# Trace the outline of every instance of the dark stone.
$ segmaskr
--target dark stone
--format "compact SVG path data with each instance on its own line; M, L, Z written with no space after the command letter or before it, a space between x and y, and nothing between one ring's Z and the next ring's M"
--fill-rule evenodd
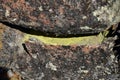
M11 68L16 71L19 72L22 77L22 80L68 80L96 80L100 79L109 80L119 80L119 68L117 58L114 54L113 50L115 38L113 37L109 37L101 44L97 46L92 46L94 45L89 46L73 45L65 46L61 46L55 45L57 46L43 44L38 41L34 40L33 41L27 40L29 41L22 42L22 39L24 35L24 33L20 32L21 31L9 27L2 24L0 24L1 33L3 34L0 36L2 41L2 46L0 49L0 66L3 67ZM3 28L1 28L1 27L5 27ZM1 76L0 78L1 80Z
M70 35L74 35L81 34L79 35L86 34L91 34L98 33L104 30L111 25L119 22L120 20L118 17L120 16L120 4L119 6L120 1L118 0L110 0L112 1L106 0L11 0L13 1L7 0L1 0L0 3L0 21L3 22L7 22L15 25L19 25L20 27L24 27L33 29L40 32L50 33L54 35L55 36L61 36L59 35L65 36Z

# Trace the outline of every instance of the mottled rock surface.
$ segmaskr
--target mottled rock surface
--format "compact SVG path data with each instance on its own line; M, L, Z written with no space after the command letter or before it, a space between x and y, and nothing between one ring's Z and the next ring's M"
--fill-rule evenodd
M67 36L68 34L72 35L81 34L92 34L100 32L107 28L107 27L120 21L120 4L119 6L120 0L0 0L0 21L5 22L11 23L13 24L20 25L20 27L24 27L33 29L37 31L43 32L45 34L57 36L63 35L61 36Z
M56 46L43 44L35 39L22 42L22 38L24 37L24 33L20 31L9 27L2 24L0 24L0 33L2 33L0 37L1 41L0 42L2 46L1 45L0 52L0 67L4 67L11 68L17 72L21 75L23 79L21 80L119 80L120 78L119 79L120 74L119 73L117 57L114 54L113 48L115 39L113 38L115 37L110 37L106 39L105 39L103 43L97 46L87 46L83 45L83 46L78 45L62 46ZM0 79L1 80L1 76Z
M16 80L21 80L20 77L24 80L120 80L120 45L120 27L115 27L109 28L110 31L108 35L101 44L95 45L67 45L69 46L49 45L45 44L38 40L34 38L24 41L26 34L30 34L46 36L51 37L71 37L88 36L95 35L103 31L112 25L120 22L120 0L0 0L0 57L0 80L11 80L16 77L20 79ZM15 77L10 78L7 74L10 71L16 72L20 74L14 74Z

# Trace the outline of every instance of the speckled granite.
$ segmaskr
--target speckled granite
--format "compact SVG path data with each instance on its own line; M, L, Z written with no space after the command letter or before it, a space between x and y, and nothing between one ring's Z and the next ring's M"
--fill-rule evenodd
M92 34L97 33L102 31L111 25L116 23L120 22L120 4L119 6L120 0L0 0L0 21L5 22L11 23L13 24L20 25L20 27L24 27L34 29L34 30L44 32L45 34L50 33L55 36L68 36L68 34L72 35L81 34L81 35L86 34Z
M118 64L117 57L115 57L113 50L114 43L115 39L114 37L109 37L106 39L105 39L103 43L97 46L84 46L86 45L80 46L75 45L65 46L57 46L47 45L37 41L36 39L25 41L27 42L22 42L21 39L23 38L24 34L24 33L20 31L9 27L2 24L0 24L1 39L2 47L1 45L0 52L0 66L3 67L11 68L16 71L19 72L23 79L21 80L118 80L120 79L119 76L120 76L118 72ZM1 76L0 78L1 80Z
M0 80L8 80L7 70L11 69L18 73L22 78L22 80L118 80L120 79L120 57L119 50L120 52L119 46L120 42L119 38L120 32L117 27L111 27L116 31L111 32L112 36L107 37L101 44L95 46L93 45L89 46L85 45L79 45L59 46L47 45L35 39L34 38L26 41L22 41L26 33L30 34L57 37L66 37L83 36L94 35L106 29L112 25L120 22L120 0L0 0L0 23L0 38ZM21 80L21 79L16 78L17 80ZM116 34L117 38L115 36ZM9 79L12 80L12 78Z

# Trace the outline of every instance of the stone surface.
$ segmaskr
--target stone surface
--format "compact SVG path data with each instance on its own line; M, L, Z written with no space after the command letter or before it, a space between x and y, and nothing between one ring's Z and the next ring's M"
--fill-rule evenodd
M102 31L103 31L112 25L120 22L120 0L0 0L0 23L0 38L0 80L8 80L10 79L7 73L10 69L20 74L16 74L12 78L21 80L20 75L22 78L22 80L119 80L120 78L120 51L119 47L120 41L120 27L113 26L110 32L108 37L104 39L103 43L96 45L70 45L66 46L52 45L48 45L41 42L34 38L24 41L25 33L30 34L46 36L51 37L61 36L62 37L73 37L93 35ZM116 37L113 36L118 36Z
M39 31L39 33L43 32L44 34L56 36L67 36L72 34L73 36L77 34L79 35L88 34L92 34L97 33L102 31L111 25L119 22L120 20L120 7L119 2L120 4L120 0L0 0L0 21L5 22L7 22L16 25L21 25L18 27L23 27L33 29L37 31Z
M0 49L0 67L4 67L11 68L20 74L21 77L22 75L22 80L119 80L120 78L119 79L120 74L119 73L117 57L114 55L114 51L113 50L115 38L113 37L109 37L106 39L105 39L103 43L97 46L88 46L82 45L84 46L79 45L61 46L56 46L43 44L35 39L22 42L22 38L23 38L25 33L22 32L18 30L14 29L9 26L8 26L1 24L0 25L0 32L2 33L0 37L2 45ZM0 80L1 80L1 77L0 76Z

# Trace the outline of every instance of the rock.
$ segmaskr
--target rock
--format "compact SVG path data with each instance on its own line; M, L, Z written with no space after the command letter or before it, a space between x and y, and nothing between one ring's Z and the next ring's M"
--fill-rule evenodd
M26 0L11 0L13 1L7 0L1 0L0 3L0 21L10 23L15 25L19 25L19 27L23 27L32 29L33 30L40 32L38 33L43 33L49 35L49 34L55 36L64 36L73 35L71 36L78 35L91 34L98 33L104 30L111 25L115 24L119 22L120 22L120 4L119 6L120 0L44 0Z
M47 45L38 41L35 39L24 41L21 40L25 37L25 33L10 27L3 24L0 24L0 32L2 32L1 36L0 34L2 46L0 49L0 66L3 67L11 68L15 71L19 73L19 76L11 78L11 79L16 78L18 78L20 75L22 78L22 80L67 80L99 80L97 79L106 80L119 80L118 67L118 62L115 55L114 54L113 50L114 42L114 37L108 37L108 38L104 40L105 41L97 46L90 45L92 46L82 45L73 45L63 46L55 45ZM0 74L0 80L1 80L3 76L1 78L1 72ZM2 26L2 30L1 28Z
M119 56L119 33L119 27L113 26L111 30L109 27L112 25L120 22L120 0L0 0L0 57L0 80L8 79L15 80L15 79L20 80L119 80L119 59L117 60L120 56ZM80 37L79 39L83 37L89 37L93 36L93 38L86 38L85 42L82 38L82 41L87 43L80 44L52 45L54 40L48 40L52 44L43 43L46 38L39 40L40 36L45 37L50 37L50 39L58 37L62 39L64 38L68 38ZM103 39L101 42L101 37L96 37L94 40L94 36L99 33L107 29L110 29L108 37L106 39L103 35L102 38ZM13 71L12 76L10 71L10 76L6 75L9 70ZM98 42L95 46L93 43L98 41ZM115 36L115 35L117 35L117 41ZM118 53L116 56L115 52ZM32 37L27 36L33 36ZM74 43L74 40L72 39Z

